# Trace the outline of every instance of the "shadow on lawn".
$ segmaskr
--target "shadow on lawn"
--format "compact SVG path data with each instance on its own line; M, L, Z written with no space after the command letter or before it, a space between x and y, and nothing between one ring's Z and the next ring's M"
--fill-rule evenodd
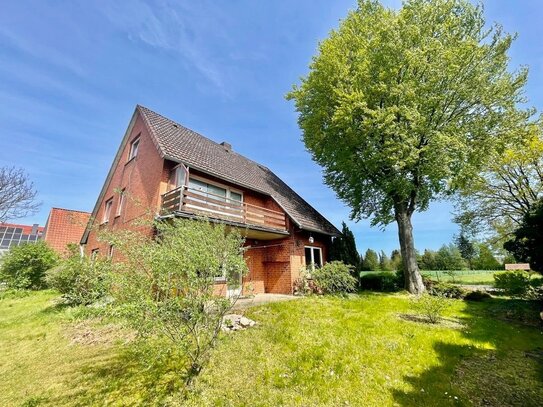
M183 367L187 364L179 356L164 352L157 355L157 351L151 347L160 345L140 341L120 347L117 352L109 352L105 355L96 356L86 361L84 365L66 379L73 392L61 399L49 400L54 405L118 405L129 406L152 405L164 405L167 398L173 398L182 399L185 375Z
M464 339L468 340L466 345L460 345L438 342L434 345L440 364L416 376L408 376L404 380L412 386L412 391L394 390L393 394L397 404L404 406L418 406L429 405L430 401L443 400L439 405L522 406L543 406L543 327L539 318L539 305L528 302L493 298L480 303L466 302L465 316L459 320L467 327L461 332ZM491 318L480 318L484 315Z

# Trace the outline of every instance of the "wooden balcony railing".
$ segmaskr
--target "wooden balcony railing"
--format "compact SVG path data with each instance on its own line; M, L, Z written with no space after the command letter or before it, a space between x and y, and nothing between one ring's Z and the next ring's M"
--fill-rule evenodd
M210 193L183 186L170 191L162 195L162 210L167 213L173 213L177 211L187 212L244 224L259 226L285 231L286 229L286 218L285 213L234 200Z

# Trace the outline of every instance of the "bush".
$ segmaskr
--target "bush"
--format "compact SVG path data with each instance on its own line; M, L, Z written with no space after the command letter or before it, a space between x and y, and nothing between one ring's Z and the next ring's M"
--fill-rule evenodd
M223 224L215 224L205 220L172 219L167 222L155 222L158 238L153 239L143 234L127 230L102 234L101 239L113 244L125 261L116 264L113 275L115 288L112 292L118 305L119 315L125 317L127 322L143 336L158 336L172 347L156 351L177 352L187 360L187 364L179 367L184 370L187 386L198 375L207 361L215 344L222 325L223 318L233 306L237 298L225 298L214 293L216 279L225 280L229 287L238 287L242 277L247 271L247 265L243 256L243 239L238 230L228 228Z
M541 284L541 279L536 279L532 280L529 272L518 270L508 271L496 273L494 275L495 283L495 287L502 290L507 295L518 298L526 298L532 287L536 287Z
M449 300L445 297L441 295L435 295L423 294L419 296L412 299L412 305L415 310L427 318L429 322L434 324L437 323L442 316L444 311L450 306Z
M319 268L316 268L311 274L313 280L318 290L319 290L324 294L340 294L356 291L357 282L356 278L352 276L353 267L340 261L332 261Z
M486 299L491 298L490 294L489 294L485 291L480 290L476 290L470 292L464 296L464 300L469 301L482 301Z
M43 240L38 242L25 244L13 247L5 254L1 260L0 269L0 281L4 281L10 289L42 289L46 287L45 275L47 270L55 266L58 261L58 255Z
M61 261L59 265L51 269L47 272L46 279L48 286L57 290L62 294L65 302L71 305L88 305L106 296L109 290L110 274L110 261L99 257L93 260L87 257L81 257L76 246L70 249L70 255L65 259Z
M362 289L378 291L391 292L400 290L403 286L403 272L400 271L396 273L389 272L369 273L361 273L360 284Z
M464 298L467 292L464 288L458 286L450 283L442 282L428 282L428 279L425 284L428 292L430 295L446 297L447 298L460 299Z

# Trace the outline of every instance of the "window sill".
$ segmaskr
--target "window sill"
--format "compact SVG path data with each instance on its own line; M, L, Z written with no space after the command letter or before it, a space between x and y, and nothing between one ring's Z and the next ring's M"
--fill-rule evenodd
M138 156L134 156L125 163L125 166L134 161L137 157Z
M225 283L227 282L226 278L222 277L215 277L214 280L215 283Z

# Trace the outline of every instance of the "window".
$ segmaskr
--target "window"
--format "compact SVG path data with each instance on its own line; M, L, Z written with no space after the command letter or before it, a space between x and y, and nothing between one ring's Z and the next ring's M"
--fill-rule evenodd
M125 189L122 189L119 195L119 201L116 210L116 217L120 216L122 212L124 204L125 198Z
M233 191L225 187L207 183L198 179L190 178L189 181L189 186L196 194L204 196L213 199L231 203L243 201L243 197L241 193Z
M109 198L105 203L104 214L102 223L106 223L108 222L110 218L111 210L113 202L113 198Z
M130 151L128 161L130 161L131 160L137 156L139 147L140 139L138 136L136 139L132 141L130 148Z
M108 249L108 258L112 259L114 252L114 245L110 245Z
M182 164L179 164L174 168L170 171L170 175L168 183L168 190L171 190L187 185L186 181L188 180L189 171L187 167Z
M91 257L90 255L91 260L95 260L97 257L99 253L99 249L97 248L96 248L91 251Z
M320 267L322 266L322 253L321 248L316 247L306 246L305 249L305 259L306 265L311 267L312 270L314 270L315 266Z

